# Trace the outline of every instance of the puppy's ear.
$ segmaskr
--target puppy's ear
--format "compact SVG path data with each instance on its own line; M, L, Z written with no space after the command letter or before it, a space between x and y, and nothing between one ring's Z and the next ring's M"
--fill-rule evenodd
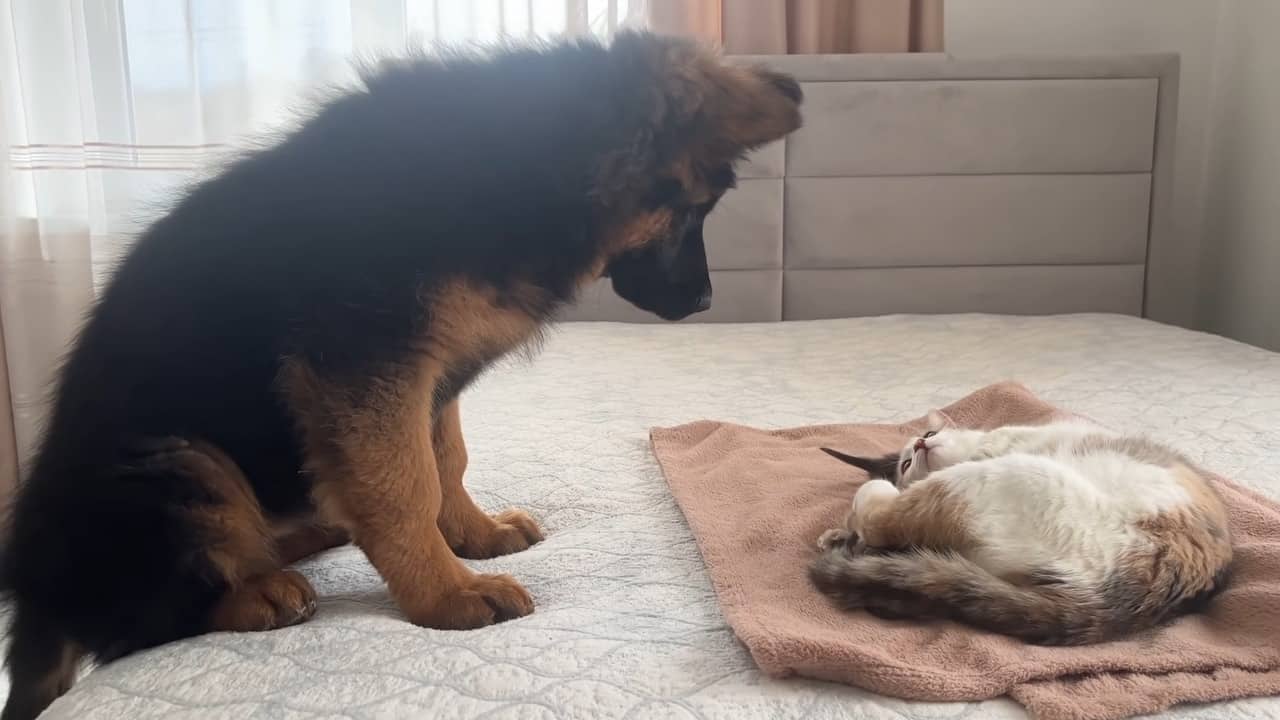
M799 128L802 124L800 109L803 99L803 92L798 82L792 77L762 68L742 68L719 66L719 77L713 77L707 96L707 114L725 136L742 149L751 149L780 138Z
M730 149L734 155L782 137L802 126L800 107L804 94L798 82L787 75L763 68L728 64L709 47L687 39L636 32L625 32L618 35L612 46L612 53L625 74L636 78L647 75L651 78L649 101L653 112L651 119L658 134L678 132L685 140Z
M619 91L613 96L622 119L620 124L632 134L615 151L602 158L596 191L605 204L646 189L661 178L675 177L682 191L696 195L707 171L738 159L744 152L784 136L801 126L802 90L794 78L765 69L727 64L711 49L689 39L629 31L618 33L610 47L610 70Z

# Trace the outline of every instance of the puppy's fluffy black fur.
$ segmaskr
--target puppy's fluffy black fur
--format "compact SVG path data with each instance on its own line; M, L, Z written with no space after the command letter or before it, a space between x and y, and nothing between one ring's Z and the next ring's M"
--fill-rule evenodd
M757 72L778 108L773 115L718 87L683 88L679 63L701 56L675 40L625 34L610 47L583 42L437 61L423 57L384 65L364 77L363 87L328 103L312 119L275 146L248 155L194 190L142 235L92 311L62 369L42 445L17 495L2 569L5 585L17 604L8 659L13 686L3 720L32 718L69 686L82 654L107 662L133 651L209 630L209 611L232 582L205 552L217 540L189 521L190 512L226 499L175 458L192 438L218 447L240 467L268 518L304 517L315 509L296 419L278 384L282 360L291 358L358 397L422 356L433 318L429 290L457 278L494 290L499 299L542 323L573 298L583 279L611 273L620 292L640 306L673 318L701 309L709 296L701 220L731 183L735 155L797 127L800 88L786 77ZM454 397L494 357L511 348L497 347L450 368L434 393L436 407ZM660 209L667 220L652 237L610 255L608 230Z

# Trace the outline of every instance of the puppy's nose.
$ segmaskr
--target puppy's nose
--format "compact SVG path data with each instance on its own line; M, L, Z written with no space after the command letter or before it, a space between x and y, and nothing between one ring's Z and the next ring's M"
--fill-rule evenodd
M697 300L695 306L695 312L700 312L708 310L711 306L712 302L712 291L708 288Z
M925 438L918 438L914 445L914 450L923 450L927 449L927 444Z

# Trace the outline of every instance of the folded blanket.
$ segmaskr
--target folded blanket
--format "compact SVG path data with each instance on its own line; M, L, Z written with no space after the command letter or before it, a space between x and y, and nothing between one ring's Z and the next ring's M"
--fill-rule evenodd
M1178 703L1202 702L1280 693L1280 506L1234 483L1214 477L1230 513L1236 548L1232 581L1203 614L1187 616L1170 625L1120 641L1085 647L1038 647L945 621L887 621L862 612L840 612L811 586L805 573L820 533L839 524L863 475L816 450L825 445L865 456L895 450L924 426L923 419L901 425L840 425L768 431L709 421L651 431L654 451L698 542L727 620L763 671L777 678L795 674L846 683L898 698L934 701L973 701L1007 694L1044 720L1103 720L1159 711ZM942 411L959 426L986 429L1008 424L1037 424L1066 416L1017 384L999 384L978 391Z

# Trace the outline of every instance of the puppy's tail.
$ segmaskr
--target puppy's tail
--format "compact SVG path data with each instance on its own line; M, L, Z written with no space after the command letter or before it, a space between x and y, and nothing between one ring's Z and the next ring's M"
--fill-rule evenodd
M865 609L880 617L898 618L947 617L989 631L1011 636L1036 645L1080 645L1104 640L1112 628L1089 591L1072 587L1052 577L1032 579L1028 584L1014 584L996 576L957 554L922 550L878 554L852 555L842 549L834 549L818 557L810 568L810 578L819 589L847 609Z
M10 693L0 716L0 720L34 720L55 700L67 691L73 683L82 653L43 613L19 601L10 631L10 644L6 660L10 681Z

